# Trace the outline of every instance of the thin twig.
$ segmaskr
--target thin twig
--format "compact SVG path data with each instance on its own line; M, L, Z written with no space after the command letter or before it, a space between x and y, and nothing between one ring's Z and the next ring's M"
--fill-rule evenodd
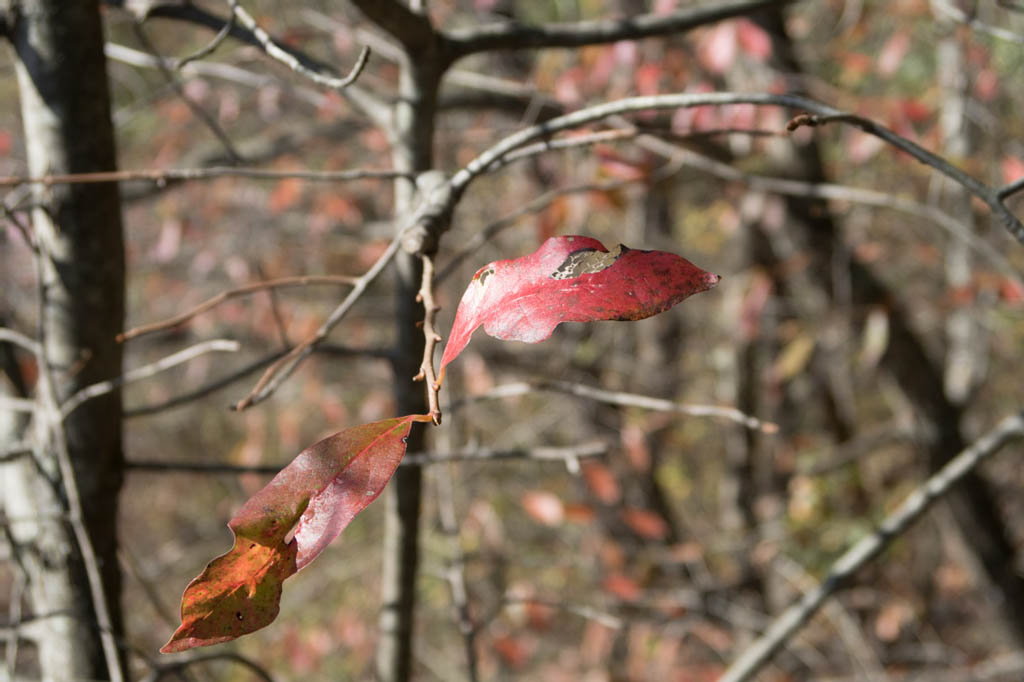
M0 342L7 342L19 346L33 355L37 355L40 351L40 347L38 343L24 334L8 328L0 327Z
M944 229L954 238L964 242L1010 278L1020 282L1020 274L1003 255L946 212L935 207L899 197L886 192L830 183L818 183L746 173L729 165L666 141L657 136L645 135L638 142L639 146L690 167L705 171L723 179L741 182L753 189L785 195L853 202L866 205L896 210L930 220Z
M158 682L168 675L179 674L189 666L221 660L233 662L248 668L257 676L265 682L274 682L274 679L269 672L256 661L238 653L227 651L220 651L214 653L190 654L185 658L168 660L169 656L162 657L158 666L147 676L143 678L143 682Z
M278 351L265 356L242 367L225 376L221 377L195 389L160 402L128 408L123 411L123 415L126 419L154 415L199 400L228 386L267 366L283 356L288 351ZM354 348L327 343L319 345L314 353L348 356L365 356L382 359L391 360L392 354L388 349Z
M885 518L874 533L863 538L836 560L820 585L807 593L798 601L774 620L771 626L732 663L719 682L740 682L752 678L801 627L805 625L831 595L848 584L857 571L879 555L967 474L1011 440L1024 436L1024 411L1004 419L993 429L955 457L908 496L904 502Z
M562 393L609 404L685 414L690 416L723 418L739 424L749 429L756 430L771 434L778 432L778 426L771 422L763 421L731 407L710 405L681 403L648 396L612 391L571 382L556 380L537 380L528 382L520 382L501 385L484 394L465 398L453 403L451 409L455 409L465 404L477 401L516 396L545 391Z
M626 98L601 104L551 119L508 136L479 155L460 170L442 187L424 201L430 216L445 215L438 205L438 198L443 196L448 209L453 207L473 181L488 171L506 155L538 139L547 138L561 131L579 127L607 118L644 110L677 109L711 105L746 104L761 106L779 106L811 112L795 118L790 124L791 128L807 125L818 125L832 121L844 122L884 141L961 185L985 203L1017 240L1024 243L1024 225L1002 202L997 191L957 168L941 157L869 119L843 112L810 99L793 95L755 94L721 92L717 93L660 95Z
M0 176L0 187L13 187L30 184L54 185L63 184L82 184L116 182L149 181L161 186L173 182L199 180L228 176L265 180L276 180L292 178L314 181L346 181L366 179L380 179L389 180L412 177L407 173L386 169L358 169L331 171L252 169L227 166L212 166L206 168L156 169L127 170L27 177L23 176Z
M369 270L353 282L353 289L332 312L324 323L311 335L274 363L266 370L250 393L235 404L233 409L240 411L261 402L271 395L291 374L306 357L327 337L330 332L344 317L366 289L376 278L398 251L405 231L399 230L385 251L370 268Z
M434 366L434 352L438 343L442 340L435 327L436 317L441 307L436 304L433 293L434 273L433 256L423 255L421 259L423 263L421 287L417 295L417 300L422 302L425 312L425 316L422 325L424 337L424 350L419 373L414 377L414 381L424 381L428 400L429 412L435 424L440 426L442 419L442 414L439 403L439 392L440 388Z
M601 456L608 452L608 446L600 442L592 442L570 447L544 447L501 450L485 448L474 448L444 452L407 453L399 466L421 466L447 462L524 460L562 462L579 458ZM148 460L129 460L125 462L125 470L156 473L240 474L276 475L288 463L273 465L235 465L199 461L181 462L168 462Z
M34 400L21 398L0 394L0 410L6 410L14 412L32 413L37 409L37 405Z
M343 90L356 81L366 65L371 52L370 47L364 46L353 67L347 76L339 78L323 74L308 67L291 53L281 48L266 31L262 29L251 15L235 0L228 0L233 15L239 22L255 36L268 56L282 63L297 73L306 77L320 85L337 90Z
M185 312L164 320L132 328L117 336L117 341L122 342L158 331L175 328L230 299L245 296L259 291L280 288L316 285L353 285L358 278L338 275L339 276L295 276L263 281L223 291Z
M141 367L131 370L116 378L95 383L81 389L67 399L60 407L61 418L65 419L82 404L89 400L108 393L128 384L145 379L178 365L210 352L237 352L241 346L236 340L216 339L200 343Z
M1006 185L998 190L997 195L1001 200L1004 200L1010 196L1024 189L1024 177L1022 177L1011 183Z
M213 53L223 42L231 32L235 25L236 19L234 14L231 14L228 20L211 41L206 46L187 56L173 61L173 68L176 70L180 70L189 63L203 58Z
M236 163L240 163L244 161L243 157L238 151L224 129L220 125L218 121L188 95L177 76L166 64L146 33L141 22L135 22L133 26L136 37L146 50L152 53L157 59L158 67L171 87L182 101L186 104L193 113L216 137L232 160Z
M32 443L28 440L15 440L0 445L0 463L28 454L32 453Z

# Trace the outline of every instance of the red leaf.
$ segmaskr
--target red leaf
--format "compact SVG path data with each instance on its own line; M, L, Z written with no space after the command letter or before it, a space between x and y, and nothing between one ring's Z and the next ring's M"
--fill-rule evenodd
M478 270L459 304L451 334L441 361L442 369L465 348L477 327L484 324L485 331L496 338L534 343L547 339L559 323L604 320L640 320L667 310L691 295L710 289L721 277L702 270L683 258L667 252L632 250L621 244L610 252L596 239L579 236L550 237L535 253L513 260L496 261Z
M910 35L906 32L901 31L893 34L886 42L879 53L876 64L878 73L883 76L890 76L898 70L910 46Z
M234 548L211 562L187 587L182 599L182 623L161 651L167 653L228 641L268 625L278 614L283 581L313 560L349 523L353 517L377 497L392 476L406 450L405 440L414 421L425 421L430 417L412 415L349 428L322 440L303 451L266 486L246 502L228 524L235 537Z
M771 36L763 29L752 21L740 18L737 22L737 36L741 49L747 54L759 60L763 61L770 57L773 49Z
M565 517L565 511L562 501L553 493L541 491L528 491L522 497L522 505L525 511L533 518L544 525L553 526L561 525Z
M621 498L621 489L613 473L602 463L593 460L589 460L583 463L582 470L584 481L601 503L608 505L616 504Z
M1011 156L1005 156L1002 160L1000 166L1003 181L1007 184L1014 182L1024 177L1024 160Z
M667 537L669 533L669 528L665 520L658 514L649 510L636 508L622 510L622 516L627 525L640 537L651 540L661 540Z

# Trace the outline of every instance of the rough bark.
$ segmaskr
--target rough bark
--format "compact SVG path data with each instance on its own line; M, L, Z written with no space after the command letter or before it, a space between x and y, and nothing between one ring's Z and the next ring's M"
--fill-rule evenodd
M37 186L31 226L42 248L41 271L43 299L40 324L46 362L52 369L59 401L85 386L121 374L122 352L114 337L122 329L124 314L124 261L119 196L116 184ZM30 176L114 170L116 161L99 10L97 1L21 0L8 5L7 31L15 56ZM105 679L107 673L81 556L66 525L58 519L68 511L53 452L39 447L33 457L14 460L2 469L4 511L11 517L40 519L10 525L17 552L29 571L29 603L37 617L30 634L38 643L43 679ZM121 404L119 391L84 404L66 420L67 445L84 504L84 522L102 563L101 570L115 631L120 632L120 578L116 557L117 496L122 482Z

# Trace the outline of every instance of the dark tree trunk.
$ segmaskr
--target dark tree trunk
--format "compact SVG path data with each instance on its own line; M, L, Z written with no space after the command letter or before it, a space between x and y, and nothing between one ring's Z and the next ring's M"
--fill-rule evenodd
M58 402L85 386L121 374L122 352L114 337L122 329L124 314L124 256L119 194L116 184L36 186L32 228L41 249L42 304L40 325L46 362L52 370ZM15 56L30 175L34 176L114 170L116 162L100 17L97 0L21 0L8 6L7 31ZM29 601L35 616L50 614L30 634L38 643L43 679L108 679L82 558L67 526L52 519L68 512L53 454L39 447L33 458L21 458L2 469L4 508L10 517L41 519L36 523L11 524L15 550L29 572ZM117 497L122 481L121 398L117 391L83 404L65 422L68 449L83 502L83 519L97 554L115 634L120 631L120 578L116 556Z

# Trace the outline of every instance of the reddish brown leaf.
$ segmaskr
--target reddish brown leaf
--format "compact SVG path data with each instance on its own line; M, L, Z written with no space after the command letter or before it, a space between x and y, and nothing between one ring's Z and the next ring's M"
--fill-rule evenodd
M584 481L600 502L609 505L617 503L621 498L621 489L615 476L607 466L599 461L589 460L583 463L582 470Z
M653 540L660 540L666 538L669 533L669 528L665 520L658 514L649 510L637 508L630 508L622 511L622 518L630 528L642 538Z
M442 369L464 349L477 327L483 325L487 333L500 339L534 343L547 339L559 323L572 321L581 322L601 320L640 320L667 310L691 295L711 288L720 280L719 276L702 270L683 258L667 252L633 250L621 244L609 251L596 239L580 236L551 237L534 253L515 260L496 261L478 270L460 302L441 364Z
M278 616L282 582L309 563L348 525L352 518L378 496L392 476L406 450L406 439L413 421L430 420L427 416L411 415L349 428L322 440L303 451L265 487L248 500L228 524L236 538L232 551L214 560L188 585L182 599L182 624L161 651L169 653L231 640L266 626Z
M641 597L643 593L643 589L638 583L628 576L622 573L613 573L605 578L602 584L603 589L612 596L624 601L635 601Z
M270 195L268 202L268 209L271 213L276 214L280 213L292 207L298 202L302 195L303 184L301 180L297 178L286 178L279 181L275 186Z

